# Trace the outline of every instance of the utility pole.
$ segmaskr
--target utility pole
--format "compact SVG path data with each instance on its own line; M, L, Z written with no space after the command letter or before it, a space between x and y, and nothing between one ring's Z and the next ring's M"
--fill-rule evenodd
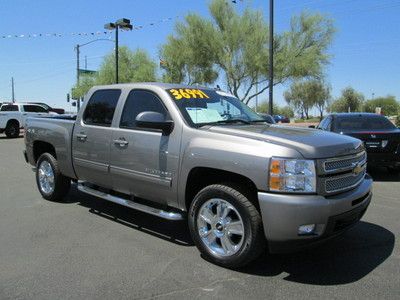
M273 50L274 45L273 39L274 37L274 0L270 0L269 10L270 14L269 19L270 17L269 34L269 114L273 116L273 91L274 63L273 55L274 49Z
M77 44L75 50L76 48L77 62L77 87L79 86L80 78L80 46L81 45ZM80 97L76 100L77 106L77 110L79 113L80 107Z
M12 102L14 103L15 102L15 98L14 85L14 79L12 76L11 80L12 88Z
M85 70L87 70L87 57L85 54Z
M258 74L257 72L256 81L256 97L255 101L256 103L255 108L255 112L258 112Z
M115 37L115 53L116 71L116 84L120 83L119 82L119 75L118 77L119 69L119 52L118 47L119 49L118 35L119 31L119 27L117 24L116 28Z

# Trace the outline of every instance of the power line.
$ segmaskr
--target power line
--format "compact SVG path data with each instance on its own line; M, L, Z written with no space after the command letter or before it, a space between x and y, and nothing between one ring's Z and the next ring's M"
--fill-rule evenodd
M79 37L94 36L111 35L112 31L105 31L83 32L61 33L37 33L15 34L4 34L0 35L0 39L7 39L18 38L16 39L25 38L31 39L38 38L51 37L55 38L66 37ZM133 30L140 30L144 28L155 26L160 24L172 21L172 20L180 18L180 16L172 16L174 17L169 17L161 19L141 25L137 25L133 26Z

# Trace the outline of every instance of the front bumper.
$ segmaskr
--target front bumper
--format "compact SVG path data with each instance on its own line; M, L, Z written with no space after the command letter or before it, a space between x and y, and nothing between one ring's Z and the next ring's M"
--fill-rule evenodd
M258 198L262 216L265 235L268 241L269 246L271 253L284 252L291 252L327 239L335 236L343 232L359 221L365 212L371 200L372 194L372 179L367 175L365 179L356 189L337 195L327 197L316 195L293 195L258 192ZM309 235L299 235L298 232L299 227L308 224L316 224L314 232Z

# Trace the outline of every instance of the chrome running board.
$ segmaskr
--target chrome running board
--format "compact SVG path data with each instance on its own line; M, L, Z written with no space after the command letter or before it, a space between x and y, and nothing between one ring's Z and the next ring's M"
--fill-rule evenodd
M137 210L169 220L175 220L173 221L183 220L184 218L183 214L177 211L167 211L145 205L129 200L99 191L86 185L85 186L83 182L79 182L77 186L79 191L83 192L90 195L104 199L104 200L119 204L133 209Z

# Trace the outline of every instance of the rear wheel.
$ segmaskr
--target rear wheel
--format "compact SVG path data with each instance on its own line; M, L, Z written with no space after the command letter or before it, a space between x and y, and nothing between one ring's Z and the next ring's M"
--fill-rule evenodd
M5 129L5 133L8 138L16 138L19 136L20 130L20 126L18 122L16 121L9 121Z
M39 158L37 162L36 169L36 179L38 188L43 198L52 201L61 201L68 192L71 184L71 180L67 177L61 174L57 161L52 154L48 153L43 153Z
M237 268L245 265L258 257L265 248L265 240L263 232L261 217L257 209L247 196L240 192L240 187L223 185L210 185L199 192L192 203L189 212L189 226L192 237L197 247L206 259L216 264L230 268Z

